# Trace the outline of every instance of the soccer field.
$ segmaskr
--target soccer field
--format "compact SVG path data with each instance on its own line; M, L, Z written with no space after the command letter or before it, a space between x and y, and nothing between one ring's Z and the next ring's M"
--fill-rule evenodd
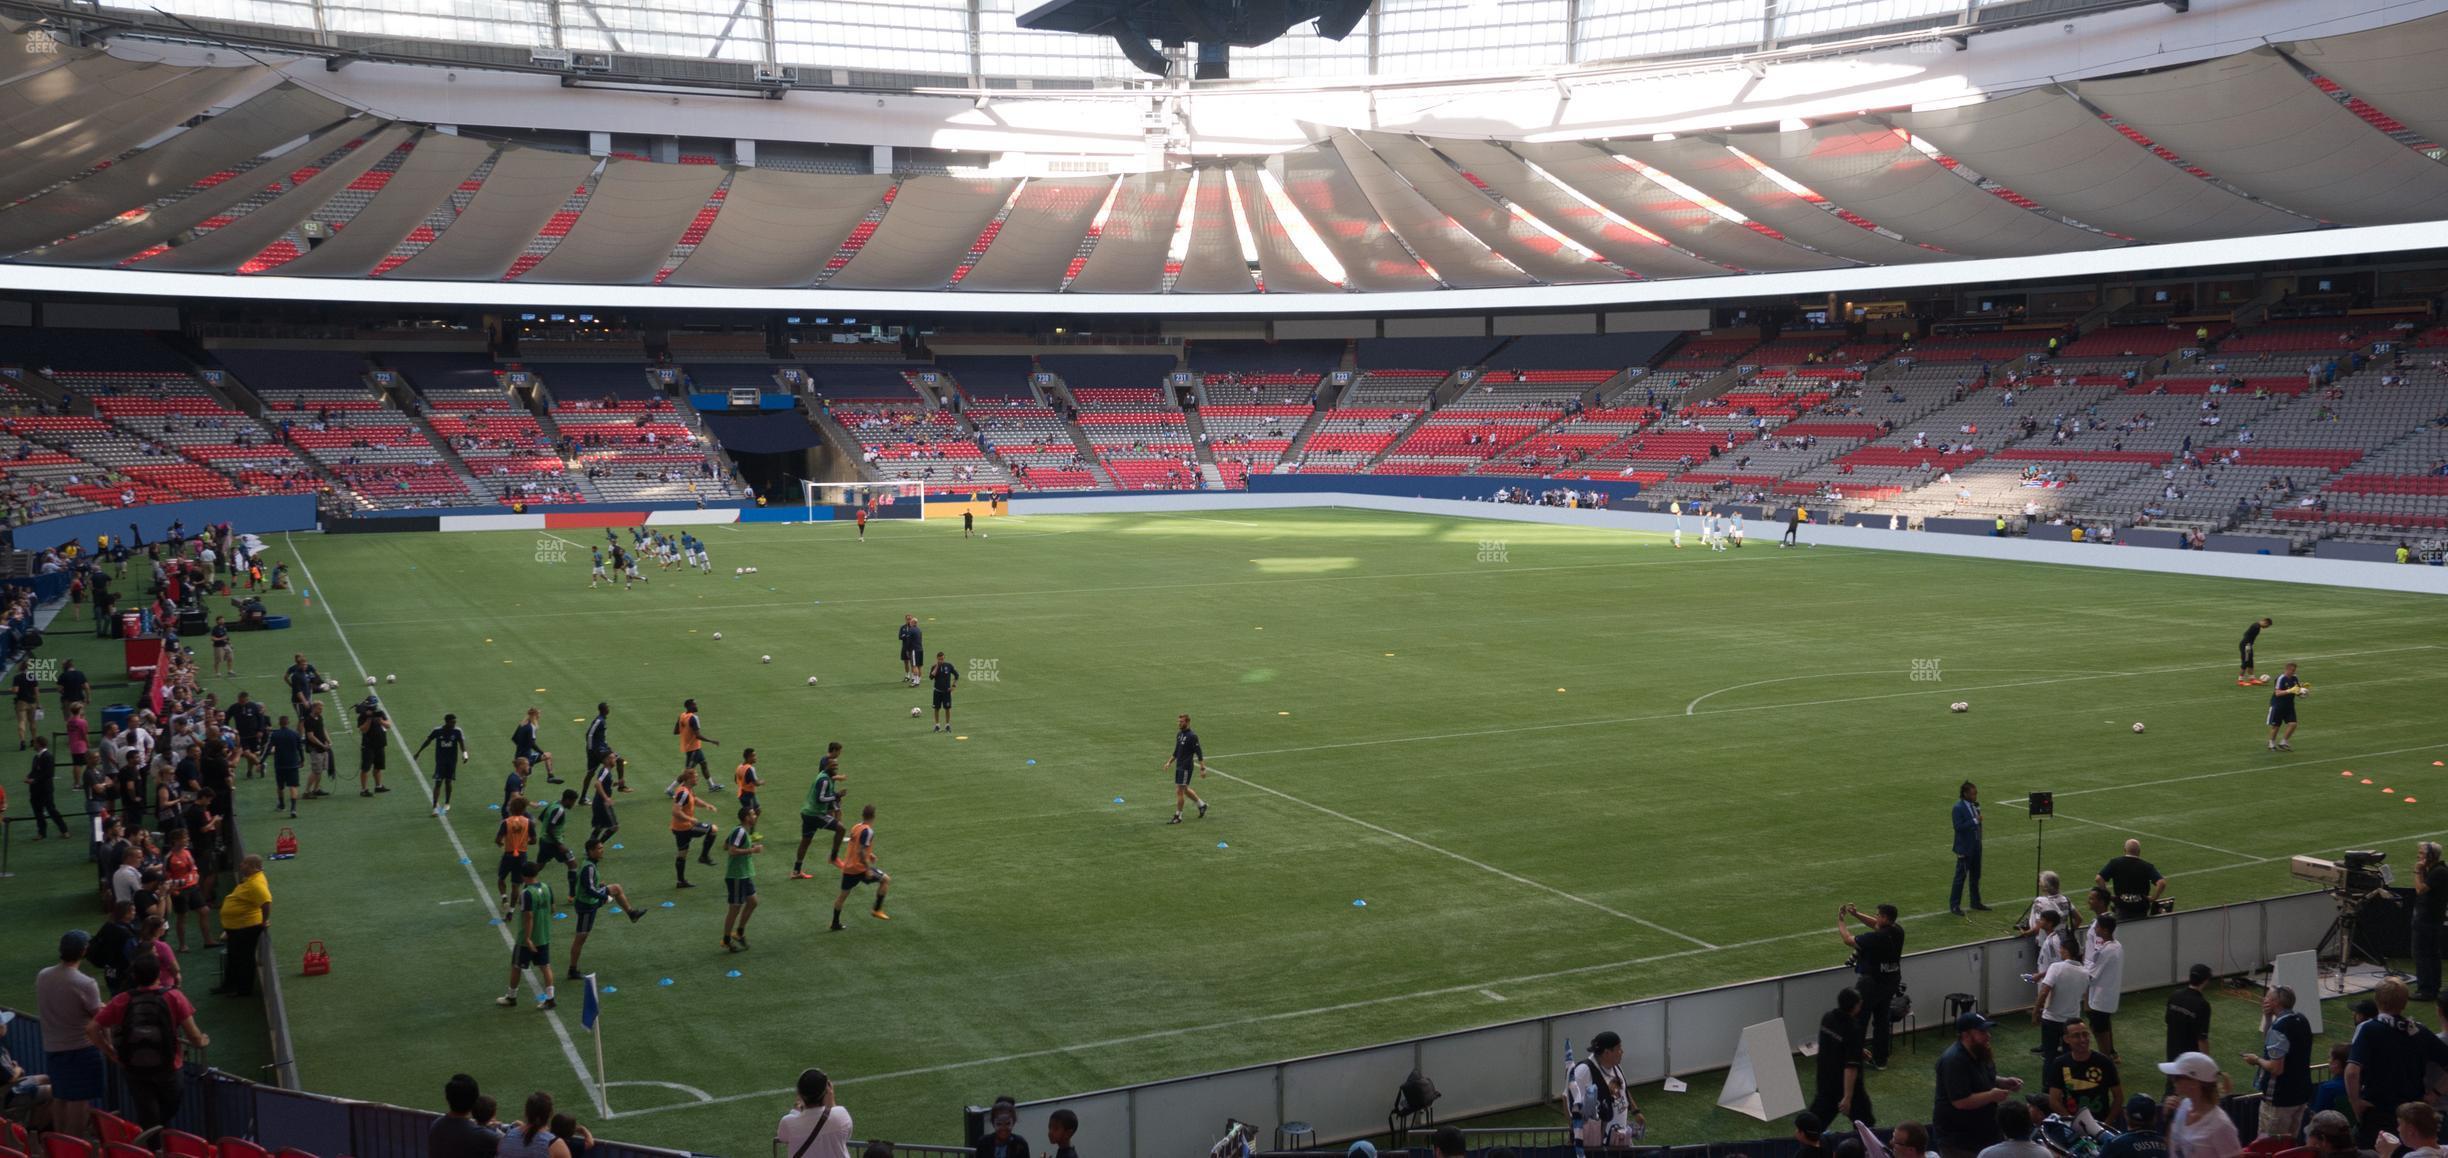
M301 649L342 685L327 713L357 699L373 673L408 747L452 710L474 742L454 813L429 817L418 767L394 750L391 795L306 802L302 858L273 867L282 954L325 939L335 971L286 983L301 1072L308 1089L426 1106L464 1068L511 1106L530 1087L576 1101L593 1054L568 988L557 1013L497 1008L509 952L489 909L496 801L512 728L531 703L574 786L584 717L608 699L633 786L607 875L651 908L639 925L606 919L586 949L603 982L612 1138L760 1155L800 1067L824 1065L865 1136L947 1140L962 1102L1049 1096L1691 988L1843 960L1830 928L1839 901L1898 903L1914 949L1995 935L2028 892L2035 829L2011 803L2033 788L2058 793L2048 861L2079 880L2137 835L2186 907L2290 891L2286 856L2448 832L2442 606L2426 597L1839 550L1674 551L1656 535L1312 509L1287 513L1006 518L966 541L954 523L789 526L708 528L718 574L659 573L633 591L586 589L586 549L602 532L300 537L271 544L315 598L288 633L241 638L239 687L280 700L277 672ZM721 778L749 744L769 782L752 951L722 949L719 871L690 864L700 888L674 893L661 789L679 766L671 725L684 697L698 699ZM874 804L893 921L868 919L864 891L828 933L833 877L788 881L798 803L827 740L845 743L851 806ZM1989 801L1988 895L2001 910L1978 924L1945 916L1950 805L1966 776ZM2300 658L2311 696L2293 754L2263 749L2265 691L2233 685L2236 637L2264 614L2263 669ZM908 715L927 698L899 681L893 629L910 613L963 673L954 735ZM1213 764L1210 816L1171 828L1167 757L1177 712L1190 712Z

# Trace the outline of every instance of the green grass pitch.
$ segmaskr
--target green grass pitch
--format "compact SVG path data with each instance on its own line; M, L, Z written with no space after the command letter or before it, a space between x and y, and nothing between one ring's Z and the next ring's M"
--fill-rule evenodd
M608 874L652 909L641 925L606 920L586 950L604 982L612 1137L741 1155L761 1154L799 1068L818 1063L836 1075L862 1136L949 1139L957 1106L1003 1093L1042 1097L1834 964L1837 903L1901 905L1914 949L1995 935L2029 893L2035 826L2010 804L2031 788L2057 792L2048 863L2082 881L2134 834L2187 907L2291 891L2286 856L2448 832L2442 607L2426 597L1830 549L1673 550L1657 535L1332 510L994 520L968 541L954 523L788 526L708 529L717 575L657 571L634 591L586 589L585 551L601 531L274 538L315 599L290 632L240 639L240 687L279 699L277 671L302 649L355 700L370 672L410 745L453 710L475 746L445 832L398 749L388 797L310 800L297 824L306 854L273 870L281 951L325 939L336 969L286 984L304 1082L331 1093L431 1106L449 1072L473 1071L509 1105L528 1087L583 1101L573 1059L594 1060L568 989L557 1015L497 1007L509 955L488 914L495 801L520 710L542 707L550 746L575 784L582 718L607 699L634 784ZM660 790L678 767L672 723L683 697L698 699L720 774L751 744L769 782L751 952L723 951L718 872L690 865L699 888L675 895ZM844 742L852 806L873 803L894 921L868 919L863 892L827 933L834 880L788 881L797 803L827 740ZM2247 620L2266 614L2264 670L2295 657L2314 688L2292 754L2263 749L2264 692L2233 685L2235 644ZM1967 776L1989 800L1988 921L1946 918L1950 802ZM963 672L954 736L908 717L927 698L899 682L893 631L907 612ZM1210 816L1170 828L1168 753L1176 712L1190 712L1211 757ZM268 806L261 781L242 786L243 809Z

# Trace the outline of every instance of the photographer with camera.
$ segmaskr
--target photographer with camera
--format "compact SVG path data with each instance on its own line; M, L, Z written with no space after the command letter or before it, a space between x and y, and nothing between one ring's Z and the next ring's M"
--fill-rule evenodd
M1902 988L1901 968L1904 934L1898 923L1898 909L1892 904L1879 904L1874 915L1866 914L1852 903L1841 905L1836 934L1854 952L1853 965L1859 979L1856 987L1862 996L1861 1023L1868 1032L1869 1065L1883 1070L1888 1062L1893 1021L1893 1005ZM1847 918L1861 923L1866 929L1857 935L1847 927Z

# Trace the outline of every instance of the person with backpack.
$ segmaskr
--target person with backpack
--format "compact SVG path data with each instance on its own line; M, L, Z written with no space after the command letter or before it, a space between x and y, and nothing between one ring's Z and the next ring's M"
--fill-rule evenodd
M1627 1145L1645 1133L1646 1117L1631 1097L1620 1067L1625 1051L1619 1034L1609 1029L1591 1037L1588 1056L1574 1063L1567 1073L1568 1108L1575 1121L1578 1145L1592 1148L1608 1148Z
M121 1070L139 1126L149 1129L167 1125L177 1113L181 1100L182 1041L199 1049L209 1047L209 1038L197 1024L193 1005L180 991L163 986L159 958L139 955L128 966L135 988L113 998L96 1013L86 1030L87 1039Z

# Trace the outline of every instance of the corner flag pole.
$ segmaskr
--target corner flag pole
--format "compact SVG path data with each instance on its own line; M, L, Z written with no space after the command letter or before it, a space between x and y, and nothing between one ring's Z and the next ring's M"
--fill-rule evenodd
M589 972L585 977L582 1013L582 1023L593 1035L596 1055L598 1087L596 1101L608 1111L609 1105L601 1026L597 976Z

